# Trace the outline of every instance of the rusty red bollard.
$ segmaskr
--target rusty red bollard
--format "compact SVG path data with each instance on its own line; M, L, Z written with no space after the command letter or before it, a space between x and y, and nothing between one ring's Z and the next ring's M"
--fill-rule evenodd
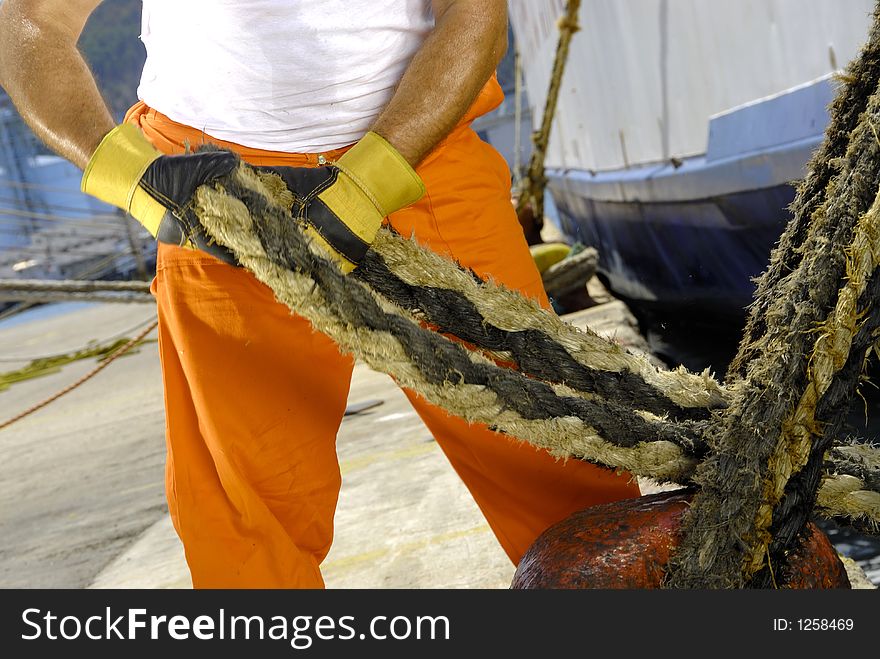
M515 589L572 589L593 588L644 589L660 587L668 560L677 543L682 519L694 492L681 490L656 494L593 507L575 514L548 529L536 540L519 563L511 587ZM790 553L787 566L777 570L775 577L779 588L810 589L850 587L844 566L826 535L815 525L809 523L799 547Z

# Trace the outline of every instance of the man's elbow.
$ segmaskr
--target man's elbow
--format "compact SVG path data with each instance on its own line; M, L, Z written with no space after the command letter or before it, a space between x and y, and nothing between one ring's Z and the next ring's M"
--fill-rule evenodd
M479 52L481 59L492 64L496 69L508 50L508 17L506 0L431 0L437 26L449 25L452 30L461 32L468 40L473 42L475 51Z

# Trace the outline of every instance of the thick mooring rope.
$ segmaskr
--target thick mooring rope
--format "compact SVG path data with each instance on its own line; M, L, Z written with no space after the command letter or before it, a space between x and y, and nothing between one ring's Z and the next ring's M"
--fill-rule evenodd
M836 510L847 510L849 514L849 523L858 529L870 534L876 534L880 525L880 451L877 447L854 441L848 444L843 443L831 449L826 455L825 469L826 473L817 497L817 511L824 515L833 517Z
M831 474L848 475L860 479L867 488L876 492L880 492L880 452L877 447L854 441L849 444L840 444L831 449L826 455L826 471Z
M553 313L515 292L482 280L460 268L452 267L448 260L419 246L413 241L402 240L390 232L381 232L358 272L358 277L400 308L419 311L422 318L439 329L514 363L520 371L532 377L566 385L578 391L599 395L633 408L678 419L707 419L709 410L726 406L723 390L707 371L696 377L685 370L661 371L645 358L631 353L589 330L583 331L563 322Z
M846 510L849 521L856 529L868 533L876 534L878 529L878 518L880 518L880 495L862 480L854 476L842 474L841 475L825 477L818 493L817 500L817 511L829 517L835 517L837 511Z
M41 303L61 301L86 301L132 303L151 303L155 301L149 290L150 282L136 281L101 281L89 280L85 281L69 280L58 281L32 280L0 279L0 301L23 301L33 303Z
M725 392L706 370L702 375L692 375L682 368L672 371L661 371L644 357L632 354L589 330L581 331L561 321L555 314L516 292L483 280L413 241L403 240L391 231L381 230L354 275L395 306L413 313L422 320L516 366L524 374L592 395L599 394L633 408L676 418L706 419L708 410L726 407ZM292 199L281 178L262 171L258 181L231 183L255 196L255 201L264 205L267 198L283 211L289 209ZM290 228L285 235L287 240L295 240L297 232Z
M841 429L865 362L880 329L880 312L875 303L880 297L880 144L875 127L880 126L880 11L862 57L848 69L847 84L833 108L833 118L825 145L817 156L793 206L795 216L758 287L758 294L734 368L741 378L708 460L701 464L695 479L701 487L686 517L682 544L671 562L670 587L711 587L768 586L773 579L767 564L780 563L815 506L825 452ZM820 508L841 503L839 480L827 481L819 500ZM875 498L856 496L849 502L869 517L876 508ZM842 477L856 492L867 485L853 483L850 476ZM854 107L864 108L860 115L853 115Z
M683 370L664 372L597 335L574 328L520 295L480 279L412 241L382 230L357 277L372 282L380 273L395 285L383 286L384 293L397 298L402 281L409 293L393 301L350 276L346 277L320 255L312 252L287 209L277 204L276 183L243 165L217 189L200 188L195 211L212 236L232 249L242 263L275 292L279 300L336 341L342 348L438 405L471 422L481 422L564 458L575 457L661 480L688 483L707 447L704 438L711 428L710 421L676 420L628 407L634 396L623 387L605 387L606 400L597 395L591 381L579 392L554 374L550 382L499 366L486 357L423 327L421 321L442 325L452 317L464 327L484 327L482 331L455 331L459 337L508 360L516 353L518 363L528 363L513 336L528 330L558 343L544 360L552 364L562 353L591 369L614 373L637 373L670 398L693 407L723 405L725 393L707 373L696 377ZM449 303L434 310L432 297ZM417 313L411 313L394 302L410 304ZM493 331L511 334L501 343ZM846 515L846 509L835 509L834 515ZM425 289L416 293L406 287Z
M826 143L815 158L793 206L794 216L758 286L744 338L724 389L707 373L667 372L591 333L579 331L518 294L486 281L408 240L383 229L354 275L347 277L309 245L289 211L289 196L278 178L243 165L216 186L199 188L193 212L214 239L226 246L289 307L346 350L451 413L471 422L480 422L564 458L576 457L643 476L701 486L684 523L682 543L669 564L668 587L766 587L773 583L767 564L780 565L813 511L833 517L844 516L861 529L876 532L880 523L880 452L875 447L844 444L832 448L880 330L880 311L873 308L880 295L880 89L880 10L863 56L849 67L845 85L834 106Z
M288 210L272 203L263 181L244 164L223 182L223 191L202 187L197 194L196 212L211 235L234 251L240 262L273 290L280 301L310 321L315 328L331 337L342 349L361 358L373 368L393 375L401 385L414 390L430 401L470 422L481 422L547 450L560 457L575 456L663 480L677 479L694 470L696 461L683 453L698 453L700 444L699 421L673 422L562 384L548 383L499 366L486 357L422 326L419 319L375 294L365 285L343 275L333 264L312 251ZM473 277L446 260L444 270L458 270L467 280Z

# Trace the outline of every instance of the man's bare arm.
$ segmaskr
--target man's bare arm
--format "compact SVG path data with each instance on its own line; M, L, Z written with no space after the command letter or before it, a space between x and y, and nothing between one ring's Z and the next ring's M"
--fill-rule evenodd
M95 80L77 48L77 42L89 15L103 0L4 0L0 5L0 85L7 91L23 118L37 135L54 151L84 169L101 139L116 125L96 85Z
M391 143L409 163L415 166L451 131L464 115L496 68L507 48L507 13L505 0L432 0L436 22L435 27L411 62L390 102L371 128Z

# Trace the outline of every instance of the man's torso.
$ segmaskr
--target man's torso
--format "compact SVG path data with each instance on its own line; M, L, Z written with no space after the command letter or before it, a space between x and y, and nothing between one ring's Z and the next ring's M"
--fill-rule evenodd
M143 0L142 38L148 53L138 93L144 102L171 118L204 131L207 135L255 148L289 152L311 153L325 151L351 144L361 138L390 99L407 66L434 24L428 0Z

